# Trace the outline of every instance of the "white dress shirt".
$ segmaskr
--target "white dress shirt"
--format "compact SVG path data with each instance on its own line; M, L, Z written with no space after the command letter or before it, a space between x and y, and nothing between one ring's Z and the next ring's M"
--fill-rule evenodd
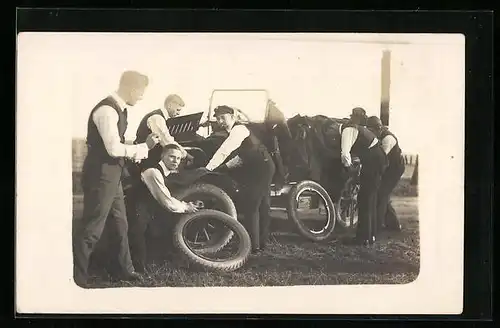
M109 155L113 157L125 157L134 160L141 160L147 158L149 149L146 143L135 145L127 145L121 142L117 125L119 117L115 110L109 106L102 106L94 111L92 118L103 141L105 147ZM115 93L111 95L117 103L121 111L125 109L128 105Z
M143 181L154 198L161 206L171 212L176 213L185 213L188 208L186 203L175 198L171 195L169 190L166 186L164 182L164 178L162 174L158 169L153 167L147 169L141 173L141 180ZM164 163L161 160L159 164L161 166L166 176L167 176L171 173L166 167Z
M391 135L386 135L381 141L381 145L386 155L389 154L389 153L396 144L397 142L395 138Z
M207 169L211 171L221 165L233 151L240 147L245 138L249 137L250 132L246 126L242 125L235 125L231 130L227 138L213 156L206 166ZM238 155L226 163L227 167L232 167L237 166L242 164L242 160Z
M342 124L338 127L341 132L341 155L342 163L347 167L351 165L352 163L350 152L353 146L357 139L359 132L357 128L351 127L347 127L342 132ZM369 148L373 147L379 140L375 137Z
M182 156L184 157L186 156L186 152L183 147L180 146L171 135L167 126L166 121L170 116L167 110L162 106L161 111L165 118L158 114L152 115L147 119L147 125L151 132L159 136L160 140L160 144L162 147L171 144L177 144L182 151Z

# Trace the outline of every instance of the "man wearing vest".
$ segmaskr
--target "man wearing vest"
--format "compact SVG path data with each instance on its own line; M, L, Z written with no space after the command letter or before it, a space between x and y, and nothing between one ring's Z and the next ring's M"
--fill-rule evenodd
M243 213L245 224L252 240L252 250L256 252L265 248L269 237L270 217L270 187L275 171L275 165L267 149L257 137L243 124L237 123L233 108L224 105L215 108L214 113L217 122L230 133L227 138L209 161L205 168L211 171L219 167L231 169L233 177L244 186L243 191L245 202Z
M153 133L159 136L160 140L159 144L150 151L147 159L140 164L145 167L158 164L161 158L162 147L163 147L169 144L176 144L181 149L183 157L187 157L187 152L177 143L170 133L167 126L167 119L179 116L185 104L181 97L175 94L171 94L165 99L164 106L149 113L144 116L139 125L137 130L135 143L143 143L149 134Z
M130 249L134 266L138 272L145 273L146 265L147 249L145 237L147 229L152 219L157 218L168 219L168 213L186 213L195 212L197 209L194 204L180 201L173 197L170 192L168 186L168 177L177 171L183 155L181 148L177 144L171 143L161 149L161 159L157 162L141 168L141 178L143 185L139 188L138 211L136 216L131 223L130 236Z
M400 231L401 226L395 211L390 202L390 195L400 180L405 170L405 166L397 138L394 134L390 132L388 128L383 126L379 118L375 116L368 117L367 126L380 140L382 148L387 155L389 164L382 177L381 183L378 194L378 209L377 222L380 229L384 228Z
M353 241L357 244L362 244L366 246L374 243L376 238L377 198L377 194L380 183L381 177L387 165L387 158L380 145L379 141L371 131L364 127L355 123L355 119L340 126L341 140L341 159L344 166L351 167L351 154L359 158L361 162L360 185L360 190L358 196L358 204L359 216L356 237Z
M136 145L125 145L124 135L127 128L127 107L133 106L141 99L148 84L148 77L134 71L127 71L122 74L117 92L99 102L89 114L87 138L88 152L84 162L82 176L82 184L84 195L84 202L83 217L74 239L74 277L77 284L83 287L87 287L89 259L102 234L107 220L111 220L116 229L116 238L118 249L118 262L119 270L116 274L118 278L125 280L135 280L141 277L135 272L131 260L127 233L128 228L122 184L122 176L126 159L137 161L146 158L149 150L159 141L156 136L149 136L144 143Z
M363 108L359 107L356 107L352 109L352 112L350 116L350 122L358 125L365 126L366 126L367 118L366 112Z

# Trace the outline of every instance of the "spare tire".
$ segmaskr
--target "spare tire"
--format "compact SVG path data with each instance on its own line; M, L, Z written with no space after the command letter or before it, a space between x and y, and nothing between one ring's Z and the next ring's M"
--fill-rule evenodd
M287 211L288 219L292 221L299 234L308 239L315 242L328 240L331 236L334 230L336 221L336 213L334 205L328 193L319 183L309 180L305 180L298 183L292 187L289 193L287 205ZM300 220L297 207L299 203L299 196L305 191L310 191L317 194L324 201L327 218L325 225L318 231L314 231L304 225L306 224Z
M203 269L214 271L222 271L227 272L234 271L242 267L246 262L250 255L251 249L251 241L248 233L242 224L227 214L216 210L205 209L192 213L182 215L177 224L175 225L173 238L174 240L174 245L189 262ZM237 253L233 256L227 259L221 260L212 260L207 258L200 253L198 249L194 250L186 239L187 231L187 227L192 223L199 220L209 219L213 219L231 228L238 236L240 241L238 245Z
M237 213L235 205L233 201L225 191L215 185L204 183L197 183L185 188L183 188L172 193L175 198L187 202L192 202L198 205L199 209L210 209L222 212L237 220ZM213 239L207 241L202 247L198 249L198 253L216 253L227 245L233 236L233 231L224 231L219 235L215 236Z

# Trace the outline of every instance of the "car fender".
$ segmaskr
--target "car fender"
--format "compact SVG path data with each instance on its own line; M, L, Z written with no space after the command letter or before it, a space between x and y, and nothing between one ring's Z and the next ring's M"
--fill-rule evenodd
M199 179L199 182L203 182L212 184L222 189L236 202L238 198L241 186L233 179L228 175L222 172L210 172L205 175Z

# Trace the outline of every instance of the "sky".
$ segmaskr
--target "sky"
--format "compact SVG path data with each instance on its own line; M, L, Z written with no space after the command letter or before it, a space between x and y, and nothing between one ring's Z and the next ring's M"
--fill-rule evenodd
M392 54L391 75L390 128L397 135L405 152L416 154L423 145L418 141L425 120L432 119L434 111L462 105L464 50L461 38L442 36L417 36L412 38L402 35L326 34L274 34L161 34L53 33L41 38L20 37L19 43L30 49L25 55L42 67L36 69L46 76L46 82L52 85L53 94L62 100L56 106L67 106L72 114L72 134L74 138L84 138L89 112L97 102L116 90L120 74L127 69L137 70L149 76L150 82L143 100L129 111L129 126L126 137L133 140L138 122L148 112L160 107L168 94L177 92L186 102L185 114L208 110L212 91L216 89L264 89L286 116L323 114L333 117L347 117L353 107L364 107L369 115L379 115L380 111L382 49L390 49ZM252 94L255 104L261 104L265 92ZM228 99L227 93L217 100ZM234 102L249 103L241 98Z

